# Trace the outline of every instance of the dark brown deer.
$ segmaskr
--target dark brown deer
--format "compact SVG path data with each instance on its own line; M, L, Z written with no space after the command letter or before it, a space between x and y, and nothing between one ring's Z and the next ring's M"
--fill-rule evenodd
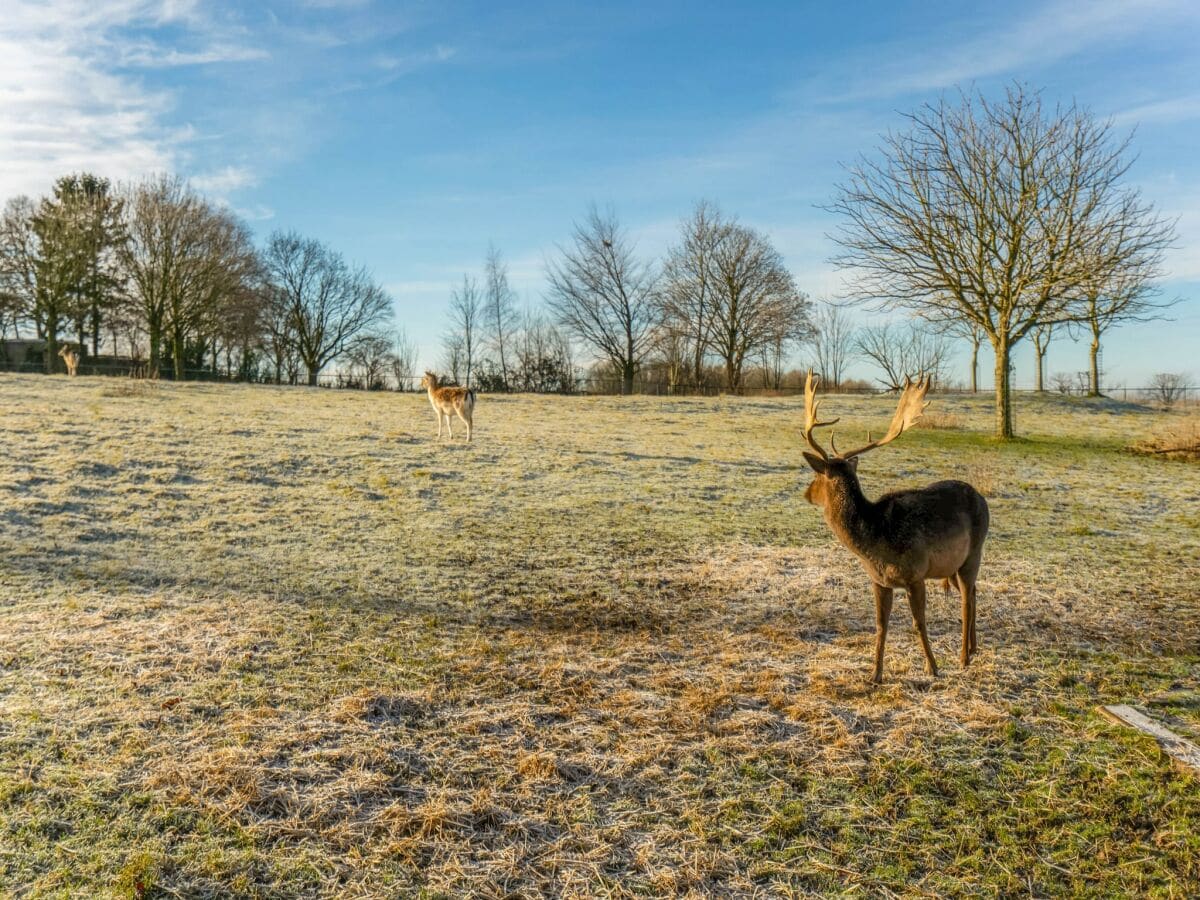
M922 415L930 382L927 377L915 383L906 379L892 423L882 438L840 455L830 433L831 455L812 438L814 428L834 425L838 420L818 422L815 391L818 380L809 371L805 392L806 420L803 434L812 451L802 453L816 475L806 493L806 500L823 508L825 519L840 542L856 555L873 583L876 609L875 663L871 683L882 684L883 656L894 589L906 590L915 626L921 639L928 674L936 677L937 669L926 630L926 579L944 579L956 585L962 599L962 639L961 662L965 669L977 647L975 630L976 581L989 524L989 512L985 498L968 483L952 480L940 481L923 488L893 492L870 502L863 493L856 474L859 455L894 441Z

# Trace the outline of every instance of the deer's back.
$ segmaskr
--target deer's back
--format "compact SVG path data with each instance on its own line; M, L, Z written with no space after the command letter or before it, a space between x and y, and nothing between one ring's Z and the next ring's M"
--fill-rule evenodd
M461 408L469 402L473 402L473 393L469 388L458 386L438 388L431 392L431 400L437 408L444 410L452 410Z
M881 497L876 504L880 530L898 542L910 545L950 539L964 534L968 535L971 546L979 546L987 533L989 522L988 506L983 496L969 484L956 480L938 481L923 488L892 492Z

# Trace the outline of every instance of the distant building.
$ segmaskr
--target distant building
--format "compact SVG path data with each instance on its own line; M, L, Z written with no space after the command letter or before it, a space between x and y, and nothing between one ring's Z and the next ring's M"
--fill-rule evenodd
M0 364L10 367L20 367L41 368L44 364L44 360L46 349L46 341L39 339L0 340Z

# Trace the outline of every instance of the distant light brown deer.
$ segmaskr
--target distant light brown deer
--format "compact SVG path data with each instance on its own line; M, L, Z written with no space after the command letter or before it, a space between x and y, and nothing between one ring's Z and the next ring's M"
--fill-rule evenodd
M68 345L63 345L60 349L58 354L64 361L67 367L68 375L72 377L77 375L77 369L81 358L79 352Z
M989 512L985 498L968 483L952 480L940 481L923 488L887 493L872 503L861 491L856 472L859 455L894 441L922 415L931 381L906 379L892 423L884 437L840 455L830 433L831 455L813 439L814 428L834 425L838 420L817 422L818 401L814 398L817 382L810 370L806 384L804 437L813 451L802 453L816 475L806 493L806 500L823 508L825 519L838 540L857 557L873 583L876 609L875 663L871 683L882 683L884 649L894 589L905 588L923 650L928 674L936 676L937 669L926 629L926 579L943 579L957 586L962 600L962 639L961 662L965 669L976 650L976 581L989 524Z
M453 438L452 423L452 413L465 423L467 431L467 441L471 442L473 423L473 411L475 403L475 391L464 387L438 387L438 375L427 370L419 385L427 390L430 402L438 418L438 440L442 435L443 417L451 439Z

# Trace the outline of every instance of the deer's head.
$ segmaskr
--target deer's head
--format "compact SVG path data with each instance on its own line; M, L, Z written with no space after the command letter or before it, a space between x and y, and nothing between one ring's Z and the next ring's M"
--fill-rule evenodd
M857 456L889 443L897 438L919 418L928 404L924 399L930 387L930 378L926 376L914 383L910 378L906 378L894 417L886 434L880 439L872 441L868 433L868 444L845 453L839 453L831 430L830 437L831 454L819 445L813 436L814 428L835 425L840 419L818 422L819 401L814 397L819 379L809 370L805 388L805 416L804 437L813 452L804 451L802 455L816 474L804 497L808 502L827 508L832 499L841 494L857 489Z
M438 385L438 376L434 373L427 370L419 383L422 389L436 389Z

